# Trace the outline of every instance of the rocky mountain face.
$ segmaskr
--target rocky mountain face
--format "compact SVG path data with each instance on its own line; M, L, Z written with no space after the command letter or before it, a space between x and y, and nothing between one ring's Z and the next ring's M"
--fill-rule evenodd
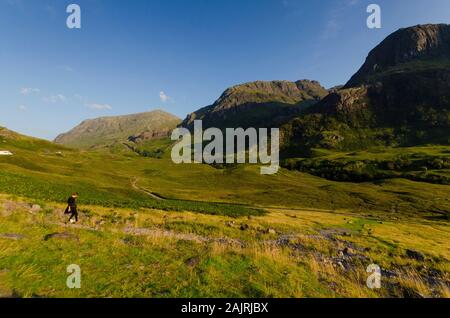
M430 62L435 63L441 60L446 61L450 60L450 25L442 24L435 25L429 24L427 25L420 25L408 28L398 30L389 36L371 51L361 69L351 78L346 87L352 87L374 81L377 74L381 74L399 66L411 62Z
M80 148L90 148L112 144L118 142L130 140L159 138L170 136L171 131L182 121L178 117L163 111L158 110L149 112L123 116L107 117L98 118L85 121L70 131L57 137L54 142L68 146Z
M388 37L370 53L365 63L343 88L333 91L320 102L306 110L302 115L283 127L283 137L288 149L306 150L318 147L338 149L362 149L375 145L414 145L424 143L450 143L450 25L423 25L399 30Z
M202 120L204 128L213 127L223 128L234 127L277 127L299 114L302 109L315 103L323 97L329 92L316 81L302 80L297 82L281 81L270 81L272 82L259 81L242 84L230 88L225 91L214 104L203 108L191 114L183 121L182 126L191 129L195 120Z

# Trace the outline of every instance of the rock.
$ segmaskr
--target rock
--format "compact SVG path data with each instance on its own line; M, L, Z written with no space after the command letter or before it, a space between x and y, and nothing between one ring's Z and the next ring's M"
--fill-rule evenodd
M41 206L36 204L32 205L30 212L33 213L37 213L41 211Z
M338 261L337 264L342 270L345 270L346 269L342 262L340 261Z
M419 261L423 261L425 260L425 256L420 252L413 250L408 249L407 251L406 249L406 255L411 259L413 259Z
M347 247L342 251L345 256L351 256L355 254L356 254L355 250L351 249L353 248Z
M272 229L268 229L266 232L269 234L276 234L277 233L276 230Z
M51 239L71 240L79 240L78 236L75 235L70 233L64 232L62 233L55 233L49 234L44 237L44 240L47 241Z
M394 271L386 269L381 269L381 273L382 277L391 278L398 277L398 274Z
M269 127L267 126L279 127L280 122L287 122L290 118L294 118L297 113L295 109L285 109L285 104L289 104L293 105L307 101L315 102L321 99L329 92L316 81L302 80L296 82L284 81L258 81L237 85L227 89L223 93L212 105L202 108L193 113L189 114L180 126L193 130L194 120L202 119L204 128L215 127L225 120L233 123L233 127L240 127L244 125L254 127Z
M4 234L0 234L0 238L2 238L14 240L20 240L24 238L25 238L25 236L21 234L10 233L6 233Z
M226 222L226 226L229 227L234 227L235 226L235 222L233 221L229 221L231 222Z
M249 225L247 224L241 224L240 229L240 230L244 231L249 229Z
M395 32L389 36L370 52L364 64L361 68L351 79L346 85L346 87L358 86L367 82L369 78L373 78L376 73L380 73L392 67L417 60L435 58L433 59L448 58L450 51L450 47L448 44L450 40L450 26L443 24L429 24L427 25L418 25L413 27L401 29Z
M196 256L190 258L185 261L185 264L190 267L195 267L199 264L200 260L200 257Z
M0 287L0 300L1 298L5 299L10 298L16 298L14 299L20 298L20 294L19 296L15 291L8 289Z

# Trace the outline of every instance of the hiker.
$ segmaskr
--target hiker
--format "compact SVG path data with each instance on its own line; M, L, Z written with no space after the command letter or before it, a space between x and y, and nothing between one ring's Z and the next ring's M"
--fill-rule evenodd
M68 200L68 205L64 213L67 214L71 214L71 215L68 221L71 223L75 223L78 222L78 216L76 200L78 196L78 193L74 192Z

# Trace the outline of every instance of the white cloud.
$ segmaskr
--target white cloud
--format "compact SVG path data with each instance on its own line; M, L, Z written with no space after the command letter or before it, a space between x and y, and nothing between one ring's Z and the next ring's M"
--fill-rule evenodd
M87 107L97 110L112 110L112 106L108 104L91 103L86 105L89 106Z
M159 94L160 100L165 103L169 101L170 100L172 99L167 95L166 95L164 91L161 91Z
M36 88L21 88L20 93L23 95L28 95L34 93L38 94L39 92L40 94L40 89Z
M55 94L57 95L52 95L44 98L44 101L52 103L65 102L67 99L64 95L60 94Z
M21 105L17 108L21 111L23 111L27 110L27 107L23 105Z

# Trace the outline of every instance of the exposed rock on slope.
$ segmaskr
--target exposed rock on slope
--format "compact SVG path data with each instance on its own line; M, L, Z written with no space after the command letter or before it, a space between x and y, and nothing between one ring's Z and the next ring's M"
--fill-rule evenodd
M168 136L172 130L182 121L175 116L163 111L158 110L156 111L123 116L105 117L85 121L67 133L58 136L55 140L56 143L63 144L69 146L83 148L88 148L107 145L117 142L128 140L130 137L145 134L146 137L153 136L157 138Z
M371 51L361 69L351 78L346 87L356 86L370 82L374 75L382 73L406 63L422 61L423 62L437 62L450 59L450 25L442 24L435 25L429 24L427 25L420 25L408 28L400 29L389 36Z
M227 89L214 104L201 109L189 115L182 123L182 127L192 128L194 121L201 119L205 128L210 127L224 128L229 127L277 127L282 123L286 122L300 112L300 110L315 103L323 97L327 95L328 91L315 81L303 80L298 82L280 81L275 81L269 82L259 81L242 84Z
M304 114L283 127L283 136L287 153L295 154L308 152L309 149L320 147L345 150L362 149L376 145L391 146L414 145L425 143L437 143L448 144L450 140L450 25L424 25L399 30L388 37L370 53L362 68L356 73L343 89L332 92L320 102L306 110Z

